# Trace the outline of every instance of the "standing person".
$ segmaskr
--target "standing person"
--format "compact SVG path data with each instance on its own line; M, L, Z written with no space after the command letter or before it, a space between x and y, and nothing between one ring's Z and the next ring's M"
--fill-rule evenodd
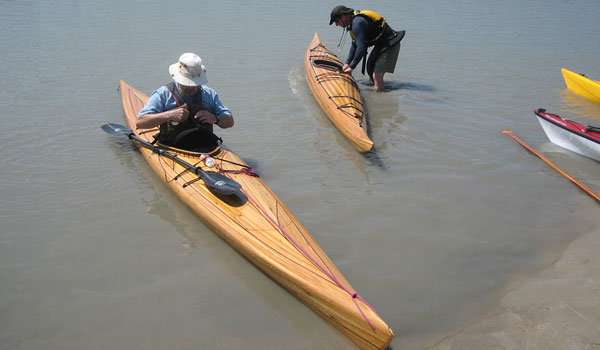
M215 91L209 87L203 85L208 81L206 77L206 69L198 55L193 53L184 53L180 57L178 62L171 65L168 70L174 81L161 87L153 92L148 101L138 114L136 124L137 128L147 129L159 126L159 133L155 136L159 143L164 145L187 149L202 147L210 147L216 145L218 138L213 132L213 125L217 125L222 128L228 128L234 126L234 121L231 111L223 105Z
M349 74L354 70L361 60L366 58L367 52L367 48L373 46L373 48L366 63L367 73L376 90L383 91L383 77L386 72L392 73L394 72L400 48L400 42L404 36L405 31L395 31L390 27L382 16L373 11L364 10L356 11L343 5L339 5L332 9L330 16L330 25L334 23L338 26L343 28L349 31L352 38L352 44L345 64L341 70ZM365 61L363 61L362 73L364 74L365 68Z

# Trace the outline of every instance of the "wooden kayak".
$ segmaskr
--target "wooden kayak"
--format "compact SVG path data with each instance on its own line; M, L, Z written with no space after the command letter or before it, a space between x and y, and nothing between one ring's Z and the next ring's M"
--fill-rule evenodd
M545 133L551 142L561 147L584 156L600 161L600 127L588 126L569 120L564 119L559 116L554 114L546 113L545 109L540 108L535 110L534 112Z
M567 87L570 90L597 103L600 103L600 82L589 78L582 74L576 73L566 69L562 68L561 70Z
M394 337L393 332L366 301L362 299L313 238L272 190L258 176L251 176L246 163L232 151L220 148L210 153L217 166L210 168L200 161L202 154L170 148L168 152L177 158L199 167L204 171L217 171L240 184L245 200L231 200L213 193L197 175L171 159L144 147L140 147L141 153L158 175L177 196L198 215L201 220L236 250L332 325L361 349L384 349ZM149 97L122 81L120 87L123 107L128 124L138 138L151 142L158 129L136 130L135 121L138 112L145 104Z
M343 65L335 55L322 44L316 32L307 49L304 65L307 82L314 97L322 109L334 124L359 152L369 152L373 146L373 142L368 135L366 115L361 96L357 85L351 74L343 73L341 69Z

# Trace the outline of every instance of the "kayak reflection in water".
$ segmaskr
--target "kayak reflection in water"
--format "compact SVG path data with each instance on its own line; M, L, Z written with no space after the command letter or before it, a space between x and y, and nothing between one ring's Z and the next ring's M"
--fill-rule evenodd
M206 69L200 57L193 53L185 53L180 56L179 61L168 68L173 82L159 88L152 93L147 103L138 114L136 124L137 128L147 129L159 126L160 131L155 137L160 144L186 149L209 148L217 144L219 139L213 132L213 125L217 125L222 128L228 128L234 126L234 121L231 111L223 105L215 91L211 88L203 85L208 81L206 77Z
M363 59L362 73L365 74L365 68L370 79L377 91L383 91L384 86L383 77L386 72L390 73L394 72L400 48L400 42L405 35L405 31L395 31L390 27L382 16L373 11L363 10L357 11L342 5L334 7L330 14L330 25L334 23L338 26L343 28L344 32L348 30L352 38L352 42L346 62L342 68L343 71L350 74ZM366 59L367 51L367 47L374 46L368 59Z

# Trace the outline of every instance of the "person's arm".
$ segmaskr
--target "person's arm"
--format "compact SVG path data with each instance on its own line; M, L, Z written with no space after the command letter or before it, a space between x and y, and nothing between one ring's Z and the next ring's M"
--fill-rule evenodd
M352 23L352 30L354 34L355 38L354 45L354 53L352 57L351 61L347 62L352 70L360 63L361 59L365 56L367 52L367 48L366 39L368 23L366 19L356 16Z
M207 87L203 87L203 104L206 109L198 112L195 117L199 121L203 123L215 124L224 129L232 127L234 124L234 119L230 110L224 106L216 92L212 89Z
M357 47L355 42L352 42L347 58L345 63L348 65L352 62L355 56Z
M146 104L139 112L136 121L136 128L146 129L155 127L168 121L171 121L179 123L186 122L189 114L188 110L185 108L177 107L176 102L171 98L171 94L166 87L161 87L152 93Z
M350 67L350 63L352 62L355 55L356 49L357 47L355 43L353 42L352 42L348 55L346 62L343 66L342 69L343 72L347 73L351 73L353 69Z
M139 116L136 120L136 128L147 129L152 128L169 121L180 123L186 122L189 114L187 108L179 107L168 111L157 113L152 113L146 114Z
M201 123L208 124L212 124L217 125L223 129L232 127L234 124L234 120L232 114L222 114L219 118L214 114L207 110L202 110L197 112L195 118L197 120Z
M232 115L223 115L218 121L216 124L220 127L223 128L229 128L233 126L234 124L234 120Z

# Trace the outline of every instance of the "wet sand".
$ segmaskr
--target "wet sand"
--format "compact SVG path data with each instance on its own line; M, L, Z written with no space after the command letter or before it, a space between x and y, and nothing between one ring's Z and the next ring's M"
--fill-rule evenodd
M555 263L531 277L512 286L501 300L498 310L470 326L443 340L431 349L438 350L463 349L540 349L549 350L582 349L600 349L600 229L588 233L572 241L564 253Z

